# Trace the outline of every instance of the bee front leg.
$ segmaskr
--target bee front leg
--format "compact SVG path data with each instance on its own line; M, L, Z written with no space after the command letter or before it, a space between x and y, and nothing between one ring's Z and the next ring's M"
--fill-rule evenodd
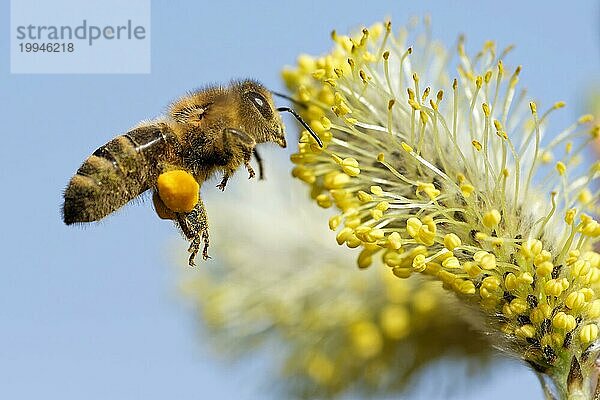
M237 148L242 151L244 164L249 174L249 178L253 178L256 174L250 164L250 160L254 151L256 144L255 139L245 132L231 128L227 128L222 131L223 139L223 149ZM225 188L227 181L234 171L226 171L221 182L217 187L223 191Z
M208 220L205 208L201 198L200 197L198 202L194 209L188 213L176 213L176 221L186 237L190 242L190 246L188 250L191 253L189 259L189 265L193 267L195 264L194 260L199 250L202 241L204 244L202 254L204 261L211 257L208 255L209 239Z
M260 180L264 180L265 179L263 165L262 159L255 147L253 150L253 153L257 161L259 169L259 178Z

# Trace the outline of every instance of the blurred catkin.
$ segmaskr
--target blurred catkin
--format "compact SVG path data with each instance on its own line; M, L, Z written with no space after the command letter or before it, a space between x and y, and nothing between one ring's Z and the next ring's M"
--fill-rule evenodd
M211 229L215 232L214 255L219 264L200 269L195 279L185 281L184 291L198 308L200 320L209 330L212 341L223 354L237 356L261 349L267 352L275 342L282 376L274 380L287 395L308 398L332 397L351 391L368 396L383 394L397 395L409 389L421 372L435 362L446 359L456 372L446 374L445 380L460 378L458 363L471 372L484 370L493 352L484 338L472 331L464 320L457 316L455 301L444 292L438 283L419 279L399 280L388 270L381 268L361 271L353 267L353 255L325 239L333 236L323 222L323 211L306 207L301 187L282 174L288 167L270 163L267 180L242 189L243 202L234 201L237 193L230 193L211 213Z

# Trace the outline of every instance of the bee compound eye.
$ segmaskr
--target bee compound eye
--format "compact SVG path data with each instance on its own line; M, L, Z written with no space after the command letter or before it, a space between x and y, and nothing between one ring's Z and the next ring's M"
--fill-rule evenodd
M265 119L271 119L273 115L273 111L268 103L266 99L262 94L255 92L249 92L247 95L249 99L252 103Z

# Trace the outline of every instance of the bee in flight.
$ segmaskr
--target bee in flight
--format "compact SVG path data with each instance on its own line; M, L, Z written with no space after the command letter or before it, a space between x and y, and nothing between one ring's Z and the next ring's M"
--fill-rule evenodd
M64 193L63 218L66 225L98 221L117 210L146 191L152 190L155 208L160 217L173 219L190 243L189 265L194 266L194 260L203 241L203 258L207 260L209 243L208 222L205 208L198 192L198 200L190 211L170 210L161 198L157 184L159 176L170 171L183 170L193 177L200 185L218 172L222 172L222 180L217 187L224 191L229 178L243 164L252 179L256 175L250 163L251 157L255 157L258 164L260 179L264 177L262 160L256 148L259 143L272 142L286 148L285 129L279 112L291 112L322 147L322 142L298 114L288 107L275 108L271 92L257 82L248 80L234 82L227 87L213 86L192 92L171 104L166 115L152 121L144 122L122 135L118 136L96 150L80 167L70 181Z

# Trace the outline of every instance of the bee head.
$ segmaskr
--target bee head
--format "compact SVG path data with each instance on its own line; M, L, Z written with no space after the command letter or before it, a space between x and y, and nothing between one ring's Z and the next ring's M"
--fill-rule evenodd
M241 96L240 109L240 114L244 131L256 139L257 144L269 141L273 142L284 148L286 147L285 130L282 119L274 105L273 99L270 91L257 82L248 80L238 83L239 92Z

